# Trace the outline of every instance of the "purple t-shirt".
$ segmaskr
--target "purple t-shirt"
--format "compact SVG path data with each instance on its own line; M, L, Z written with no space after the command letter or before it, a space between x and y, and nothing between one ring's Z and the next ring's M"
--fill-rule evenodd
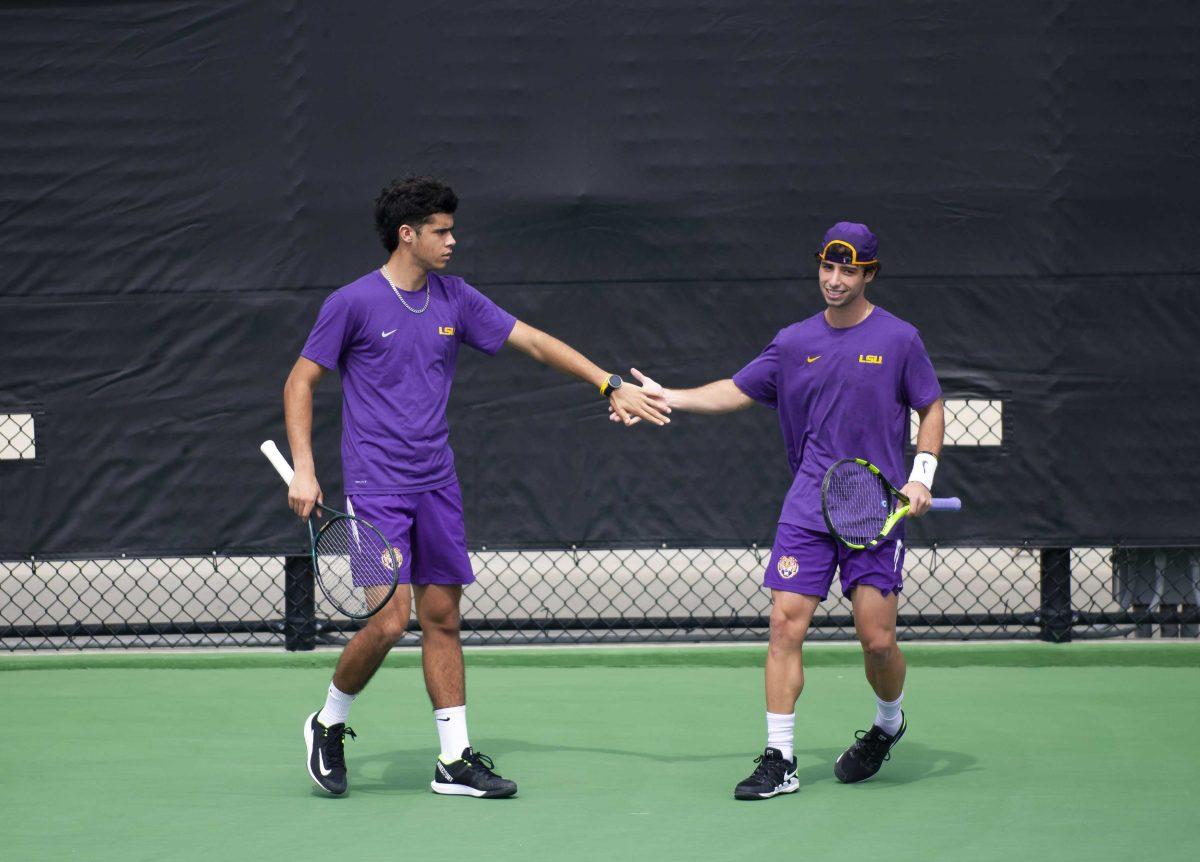
M430 301L425 312L417 315L404 306L378 269L332 293L324 303L301 355L326 368L339 370L343 391L342 456L346 494L400 494L440 488L455 481L454 458L448 442L449 431L445 413L460 341L490 355L497 352L509 336L517 320L460 278L428 274ZM410 307L419 308L425 303L425 291L403 294Z
M781 330L759 356L734 375L733 381L746 395L777 410L794 478L778 521L827 533L821 512L820 487L826 470L840 458L857 457L873 462L897 489L906 483L904 449L908 436L909 409L923 409L942 395L934 369L916 328L876 306L867 318L855 326L839 329L828 325L823 312Z

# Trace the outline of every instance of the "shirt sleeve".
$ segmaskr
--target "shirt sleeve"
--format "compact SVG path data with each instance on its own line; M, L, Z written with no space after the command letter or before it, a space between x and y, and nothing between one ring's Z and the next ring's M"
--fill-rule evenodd
M905 360L901 382L903 398L910 408L920 410L937 400L942 394L940 385L928 354L919 334L914 334Z
M460 303L460 319L459 324L462 341L474 348L489 355L494 355L504 344L515 326L516 318L504 310L469 284L462 282L462 291Z
M777 384L780 360L779 334L757 357L735 374L732 379L736 387L752 399L772 408L777 408Z
M350 304L336 291L328 297L323 304L313 327L301 352L302 356L328 369L336 369L340 358L350 339L352 327Z

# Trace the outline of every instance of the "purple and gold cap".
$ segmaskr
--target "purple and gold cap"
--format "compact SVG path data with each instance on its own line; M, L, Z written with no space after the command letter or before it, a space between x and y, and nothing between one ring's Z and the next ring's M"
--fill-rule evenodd
M878 264L878 239L865 224L846 222L838 222L825 233L822 247L816 256L819 261L848 265L862 266Z

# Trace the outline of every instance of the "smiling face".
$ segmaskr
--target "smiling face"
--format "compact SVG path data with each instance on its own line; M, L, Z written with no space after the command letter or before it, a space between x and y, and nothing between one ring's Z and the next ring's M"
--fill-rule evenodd
M875 269L856 265L842 264L829 261L819 261L818 278L823 298L829 308L845 308L851 306L863 298L866 286L874 279Z
M453 235L454 221L453 215L442 213L434 213L429 219L415 228L405 224L399 228L399 240L408 249L416 263L425 270L442 270L447 266L457 241Z

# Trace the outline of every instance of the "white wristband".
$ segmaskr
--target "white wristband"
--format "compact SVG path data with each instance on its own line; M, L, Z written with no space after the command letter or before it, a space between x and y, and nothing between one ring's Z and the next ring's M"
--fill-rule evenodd
M915 456L912 469L908 481L921 483L931 490L938 463L938 459L930 452L920 452Z

